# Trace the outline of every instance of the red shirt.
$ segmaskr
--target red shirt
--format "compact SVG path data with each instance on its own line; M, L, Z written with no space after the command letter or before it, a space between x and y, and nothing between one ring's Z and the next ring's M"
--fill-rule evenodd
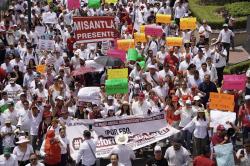
M215 162L212 160L202 155L203 156L198 156L194 158L193 165L194 166L215 166Z
M217 134L213 135L213 136L211 140L212 144L213 144L213 146L217 145L224 141L224 138L219 136L220 135Z
M76 39L75 38L71 38L71 37L67 39L67 47L70 52L73 52L73 46L76 41Z
M167 55L164 60L164 66L166 63L170 64L174 65L174 66L178 64L179 61L177 57L173 55L174 56Z
M247 108L246 105L242 105L244 106L240 107L239 116L242 120L242 126L245 127L250 127L250 108Z

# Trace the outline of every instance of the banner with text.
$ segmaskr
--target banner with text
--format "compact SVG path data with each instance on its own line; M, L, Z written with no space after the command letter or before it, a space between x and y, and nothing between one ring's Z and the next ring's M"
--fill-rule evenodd
M76 40L80 43L87 43L103 41L112 40L118 37L118 33L115 26L114 17L111 17L102 16L98 17L74 17L73 20L76 26L76 30L75 34Z
M165 118L164 114L157 114L149 116L145 115L145 116L118 117L96 120L92 120L94 134L95 133L98 137L96 153L97 158L107 157L111 151L116 145L114 137L120 133L128 134L129 138L127 145L134 150L144 147L171 136L179 132L178 130L173 128L167 124ZM67 136L70 142L70 146L72 158L75 159L80 146L80 143L84 141L82 136L83 130L88 129L87 125L91 123L84 120L74 120L67 128Z

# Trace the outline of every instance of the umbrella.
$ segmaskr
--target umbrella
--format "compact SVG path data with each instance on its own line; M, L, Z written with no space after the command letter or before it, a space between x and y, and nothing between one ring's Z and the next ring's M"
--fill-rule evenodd
M124 63L118 58L115 58L107 56L101 56L96 59L94 61L99 64L106 66L120 66Z
M85 88L81 88L79 91L77 97L78 95L78 101L91 102L93 102L97 104L98 103L100 103L101 99L100 92L100 90L101 92L100 87L83 87Z
M93 72L95 72L95 68L93 67L82 67L80 68L79 68L71 72L71 75L74 76L82 75L86 73Z

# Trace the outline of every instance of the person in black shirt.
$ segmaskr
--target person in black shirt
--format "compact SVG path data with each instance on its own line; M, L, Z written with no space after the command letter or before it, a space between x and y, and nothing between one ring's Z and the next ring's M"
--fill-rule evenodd
M162 155L162 151L160 146L158 145L156 145L154 149L154 157L148 160L146 164L146 166L168 166L168 162L167 161Z

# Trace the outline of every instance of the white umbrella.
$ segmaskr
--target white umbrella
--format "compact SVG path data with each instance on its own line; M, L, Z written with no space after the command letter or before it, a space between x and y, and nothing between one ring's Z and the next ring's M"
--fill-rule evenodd
M100 87L83 87L85 88L81 88L78 93L78 101L90 102L94 103L99 104L101 100L100 92L100 90L101 92Z

